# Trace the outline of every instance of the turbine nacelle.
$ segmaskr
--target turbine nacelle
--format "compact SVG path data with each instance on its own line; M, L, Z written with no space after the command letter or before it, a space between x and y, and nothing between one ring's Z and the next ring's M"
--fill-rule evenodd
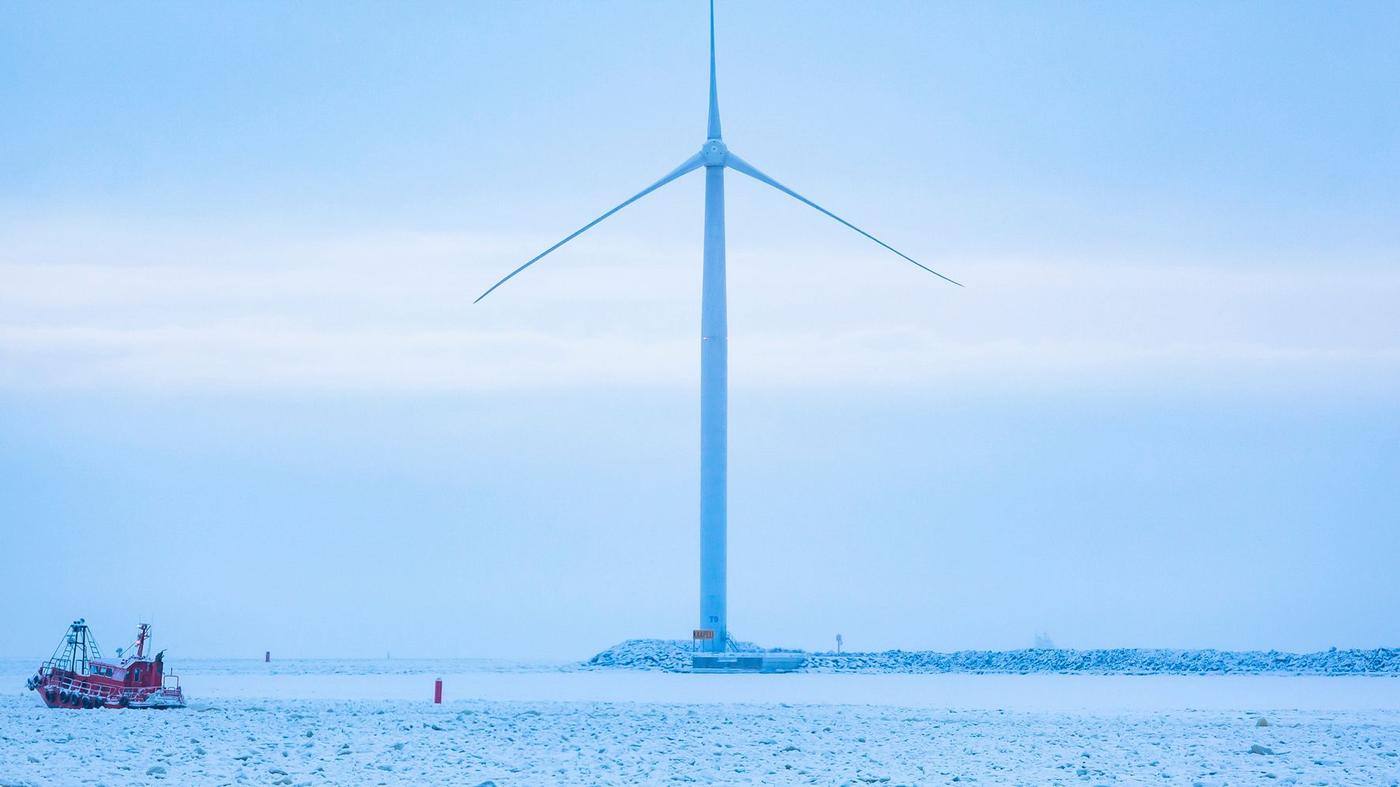
M723 141L714 137L705 142L699 154L704 166L727 166L729 158L729 150Z

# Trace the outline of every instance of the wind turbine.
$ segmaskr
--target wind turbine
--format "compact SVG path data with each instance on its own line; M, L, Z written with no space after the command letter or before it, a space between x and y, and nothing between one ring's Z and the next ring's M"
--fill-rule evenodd
M727 412L728 375L724 211L724 172L726 168L745 174L817 210L927 272L957 286L963 285L924 265L763 173L728 149L722 140L716 74L714 18L714 0L710 0L710 73L707 136L700 150L654 183L598 217L506 275L478 297L475 304L538 261L632 203L695 169L705 168L705 197L702 292L701 351L700 585L699 631L709 632L709 638L700 640L706 651L724 651L729 640L727 621Z

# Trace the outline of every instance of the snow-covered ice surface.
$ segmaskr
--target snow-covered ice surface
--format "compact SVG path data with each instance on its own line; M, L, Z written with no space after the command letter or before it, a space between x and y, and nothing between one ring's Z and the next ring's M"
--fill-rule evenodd
M0 662L0 784L481 784L641 784L679 782L833 784L1004 784L1400 784L1400 678L1375 676L890 674L697 675L629 670L572 670L549 665L445 661L394 664L348 661L281 663L176 661L192 706L176 712L46 710L22 682L38 661ZM444 678L446 702L438 707L430 702L433 677Z

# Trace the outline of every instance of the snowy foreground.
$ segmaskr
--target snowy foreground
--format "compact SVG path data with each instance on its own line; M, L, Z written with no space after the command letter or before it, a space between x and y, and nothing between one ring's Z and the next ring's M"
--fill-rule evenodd
M1392 677L887 674L697 675L621 670L519 669L465 662L420 663L327 661L264 665L252 662L188 662L181 671L191 708L164 712L47 710L22 685L23 671L0 668L0 784L465 784L644 784L674 782L837 784L1256 784L1400 785L1400 679ZM430 703L434 676L445 680L445 704Z

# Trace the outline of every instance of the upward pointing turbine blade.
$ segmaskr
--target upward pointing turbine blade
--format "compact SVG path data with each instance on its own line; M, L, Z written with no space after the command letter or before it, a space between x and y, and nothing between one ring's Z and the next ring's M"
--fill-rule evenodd
M704 162L703 155L698 152L662 178L641 191L603 214L528 261L494 284L472 303L478 303L496 289L541 259L622 209L668 183L702 166Z
M920 263L858 227L780 183L751 165L730 151L726 157L726 166L751 177L776 189L815 209L922 269L950 283L962 287L962 284Z
M721 139L721 125L718 105L715 46L715 31L714 0L710 1L710 88L707 133L707 139Z

